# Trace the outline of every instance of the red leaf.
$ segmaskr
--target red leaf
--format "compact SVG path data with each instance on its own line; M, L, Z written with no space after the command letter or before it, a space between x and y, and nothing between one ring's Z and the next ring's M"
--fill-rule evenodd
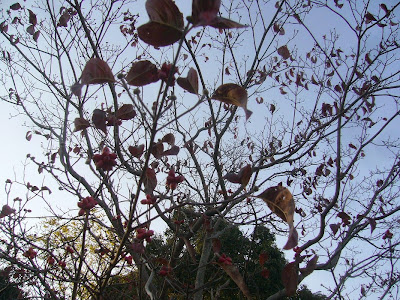
M190 68L190 69L186 78L180 77L177 80L178 85L190 93L197 94L198 94L198 76L197 72L194 68Z
M172 0L146 0L146 10L149 16L150 20L156 22L160 23L167 24L178 29L183 29L184 25L182 12L180 12L178 8Z
M291 262L285 266L282 272L282 282L286 290L286 296L292 296L296 293L297 289L298 281L298 274L297 265L295 262Z
M193 0L192 5L192 16L193 24L196 26L206 26L208 25L217 17L221 3L221 0Z
M211 98L217 100L221 101L225 103L230 104L241 107L245 110L247 120L251 116L252 112L247 109L247 105L248 97L246 89L236 84L228 83L229 84L224 84L218 87L214 93Z
M371 229L371 235L375 229L377 224L375 219L369 218L368 219Z
M90 127L90 122L83 118L76 118L74 121L75 128L74 131L75 132L83 130L89 127Z
M21 5L19 3L15 3L11 5L10 8L12 10L17 10L21 9Z
M171 133L166 134L162 139L162 143L163 142L167 143L172 146L175 145L175 138L173 134Z
M383 2L381 5L380 3L381 10L382 8L385 12L385 14L388 14L389 11L387 7Z
M349 147L353 149L357 150L357 147L352 144L349 144Z
M286 45L279 47L277 51L280 56L282 56L282 58L286 60L286 59L290 58L290 53Z
M101 130L105 133L107 133L106 124L107 119L106 118L106 112L103 111L99 109L95 109L93 112L92 119L92 121L96 128Z
M336 234L338 231L340 227L340 224L331 224L329 225L334 235L336 235Z
M167 46L173 44L181 38L184 25L182 12L180 12L178 8L172 0L147 0L146 5L146 10L151 21L143 25L138 28L138 34L140 39L147 43L156 47Z
M140 157L144 152L144 147L146 147L142 144L136 147L130 146L129 145L128 150L131 154L133 156L137 158L141 158Z
M157 180L155 171L151 168L147 168L144 175L143 186L144 184L144 190L145 194L152 194L154 190L157 185Z
M12 208L8 205L3 205L2 209L0 213L0 218L3 218L12 214L15 213L15 209Z
M272 115L276 109L276 108L274 104L270 104L270 111Z
M366 53L365 58L365 59L368 64L372 64L372 61L369 56L369 53Z
M219 29L224 29L239 28L243 28L248 26L236 22L226 18L220 17L216 17L215 19L208 24L209 25L212 27Z
M145 61L140 61L133 63L131 68L128 73L126 79L128 84L131 85L138 86L142 86L158 81L158 72L157 68L154 64L147 60L143 60Z
M241 186L246 186L248 183L250 179L252 173L252 169L250 164L247 164L245 167L241 168L237 175L236 173L231 172L224 176L224 178L233 183L237 183L243 185Z
M178 146L172 146L171 148L165 151L161 154L161 156L165 156L176 155L179 153L180 149Z
M116 114L116 118L118 119L125 120L129 120L135 117L136 115L136 113L134 109L132 104L124 104L117 110Z
M115 81L114 77L110 68L106 62L98 58L91 58L86 64L82 72L81 79L81 83L86 85L93 84L111 83Z
M40 31L36 31L33 35L33 38L36 43L40 35Z
M260 253L259 258L259 262L262 267L265 263L269 258L269 257L267 253Z
M75 83L75 84L71 86L71 90L72 94L73 94L78 97L82 96L81 95L82 84L78 83Z
M149 22L145 24L138 27L138 34L140 39L146 43L155 47L162 47L172 45L180 39L182 35L182 31L174 27L169 26L169 25L156 22Z
M377 21L377 20L371 13L367 12L365 15L366 21L367 24L373 21Z
M34 27L37 23L37 19L36 14L35 14L29 9L28 8L29 16L29 23L33 25Z

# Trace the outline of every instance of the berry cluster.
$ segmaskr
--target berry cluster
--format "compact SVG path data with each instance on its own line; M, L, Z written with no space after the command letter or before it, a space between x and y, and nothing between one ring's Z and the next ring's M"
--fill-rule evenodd
M140 240L146 240L147 242L151 242L151 236L155 235L153 230L148 230L144 228L139 228L136 230L137 232L136 238Z
M34 250L33 249L31 246L28 250L23 253L23 256L28 258L31 259L35 258L37 254L38 253Z
M166 184L169 189L174 190L175 190L178 184L184 181L184 177L181 175L176 176L175 174L175 170L172 168L169 172L166 180Z
M165 82L167 82L168 78L168 76L172 68L172 64L163 63L163 64L160 70L158 70L158 78L164 81ZM175 69L173 71L172 77L170 82L169 85L170 86L174 86L175 84L175 78L174 74L178 72L178 68L176 66Z
M218 262L218 263L230 265L232 264L232 259L229 257L225 255L227 254L223 254L219 257Z
M157 198L149 194L147 194L146 197L146 199L141 200L141 204L144 204L151 205L156 203Z
M117 162L116 161L117 155L109 150L109 148L105 147L102 152L102 154L96 154L93 156L93 160L95 163L97 169L102 169L105 171L111 171L114 166L116 166Z
M78 202L78 207L80 208L79 215L81 216L85 214L85 213L90 211L96 204L97 206L97 202L93 197L89 196L90 197L87 197Z

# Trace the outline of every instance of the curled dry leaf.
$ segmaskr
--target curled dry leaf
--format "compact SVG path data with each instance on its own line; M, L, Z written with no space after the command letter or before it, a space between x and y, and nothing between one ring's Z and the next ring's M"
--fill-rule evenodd
M140 61L133 63L131 68L128 73L126 79L128 84L131 85L138 86L142 86L158 81L158 71L156 65L147 60L143 60L145 61Z
M81 77L81 83L86 85L93 84L111 83L115 81L113 74L110 68L106 62L98 58L91 58L86 64L82 72Z
M252 299L250 292L242 276L237 268L234 264L230 264L222 263L218 262L218 265L227 273L240 289L247 299ZM217 257L219 257L219 256L216 252Z
M172 146L175 145L175 136L171 133L166 134L162 139L162 143L163 142L167 143Z
M288 224L289 228L289 235L288 240L284 248L286 250L294 248L298 242L298 234L294 226L294 221L295 205L294 200L292 195L288 189L280 185L269 188L259 195L257 197L262 199L268 206L271 210L275 214Z
M75 118L74 123L75 126L74 131L75 132L83 130L89 127L90 127L90 122L83 118Z
M247 91L242 87L236 84L228 83L229 84L224 84L218 87L214 93L211 98L217 100L221 101L225 103L230 104L241 107L245 110L246 116L246 120L251 116L252 112L247 109L247 104L248 98Z
M143 40L146 43L158 47L171 45L180 39L182 35L184 25L182 12L180 12L178 8L172 0L147 0L146 5L146 10L151 21L141 26L138 29L139 38Z
M186 78L180 77L177 80L178 85L190 93L194 94L198 94L198 76L197 72L194 68L190 68L190 69Z
M250 164L247 164L245 167L241 168L239 172L237 174L233 172L231 172L225 175L224 178L225 179L232 183L235 183L240 184L244 187L247 185L250 179L252 173L252 169Z

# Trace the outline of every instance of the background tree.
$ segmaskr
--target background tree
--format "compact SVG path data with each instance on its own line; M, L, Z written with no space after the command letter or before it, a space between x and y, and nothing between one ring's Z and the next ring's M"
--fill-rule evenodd
M101 299L114 279L135 272L134 283L138 299L177 297L197 299L217 297L225 286L235 286L233 292L249 299L258 295L248 276L258 276L241 264L241 249L229 255L220 251L230 250L229 242L222 239L226 226L241 226L242 230L252 232L262 224L275 236L283 236L287 241L277 240L285 250L295 249L295 257L282 268L280 289L267 297L273 299L295 295L300 282L319 273L330 273L332 285L326 286L328 298L394 298L399 285L398 248L399 139L397 130L399 90L398 2L394 1L256 1L194 1L149 0L145 2L100 0L88 2L43 0L33 4L16 2L3 8L1 26L2 98L28 119L30 126L25 138L32 143L40 139L43 152L33 150L27 157L42 178L28 172L7 181L5 187L5 203L0 214L2 243L0 254L2 264L24 270L29 293L40 298ZM164 245L151 240L155 232L163 232L166 227L172 232L168 252L157 258L146 249ZM188 254L191 274L184 283L174 271ZM233 281L216 281L209 287L210 277L218 274ZM48 229L44 230L33 221L47 218ZM238 240L245 239L238 230L232 233ZM251 249L257 249L257 239L251 239Z

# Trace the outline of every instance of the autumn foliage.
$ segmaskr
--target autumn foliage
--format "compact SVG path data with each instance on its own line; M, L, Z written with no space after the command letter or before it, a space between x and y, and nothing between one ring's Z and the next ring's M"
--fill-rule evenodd
M113 299L260 299L301 298L301 283L314 284L332 299L392 298L400 281L398 261L399 237L400 137L396 126L399 118L399 3L366 1L307 1L293 0L267 1L205 0L182 1L164 0L80 1L40 1L39 7L27 2L13 3L2 10L0 24L2 77L1 100L21 116L29 127L25 135L28 151L23 171L6 181L0 218L0 261L13 285L23 284L24 294L43 299L108 299L112 286L124 286L111 295ZM287 261L273 251L275 238ZM330 275L330 282L319 281L319 274ZM227 235L233 227L239 234Z

